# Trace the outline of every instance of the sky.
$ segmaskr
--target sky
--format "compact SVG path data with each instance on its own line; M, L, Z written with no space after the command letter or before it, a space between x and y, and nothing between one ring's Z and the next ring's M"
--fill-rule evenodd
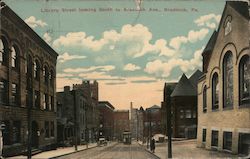
M201 54L212 33L218 26L225 4L225 0L143 0L139 2L136 0L3 0L19 16L42 38L59 54L57 62L57 91L62 91L64 86L80 83L84 80L97 80L99 84L99 94L100 100L110 101L116 109L129 109L131 101L135 107L149 107L153 105L160 105L163 98L163 92L164 82L177 82L184 72L188 77L202 66L202 58Z

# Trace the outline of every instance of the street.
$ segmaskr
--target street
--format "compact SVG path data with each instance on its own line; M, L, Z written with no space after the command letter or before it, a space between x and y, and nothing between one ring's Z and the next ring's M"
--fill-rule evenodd
M69 155L59 157L59 159L73 159L71 158L78 159L157 159L157 157L148 152L142 147L137 144L139 143L134 142L130 145L125 145L122 143L116 143L110 144L107 146L98 147L83 151Z

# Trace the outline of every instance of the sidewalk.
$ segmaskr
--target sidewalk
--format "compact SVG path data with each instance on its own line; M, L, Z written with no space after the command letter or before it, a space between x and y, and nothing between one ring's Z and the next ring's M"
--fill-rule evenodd
M42 159L49 158L54 158L56 157L65 155L77 152L82 151L87 149L87 146L85 145L79 145L77 146L78 150L76 152L75 149L74 145L73 147L68 147L58 148L55 150L47 151L37 154L31 157L34 158L38 158ZM8 158L9 159L25 159L28 157L26 156L16 156ZM88 144L88 149L91 148L97 147L97 143L92 143Z
M216 151L207 150L202 148L197 148L196 145L196 140L184 140L180 141L173 141L172 144L172 157L175 158L195 158L199 159L216 158L238 158L238 156L237 155L233 155L229 153L227 153ZM155 155L162 159L166 159L167 157L167 143L165 142L163 143L156 143ZM141 146L147 147L146 143ZM142 144L141 142L138 144Z

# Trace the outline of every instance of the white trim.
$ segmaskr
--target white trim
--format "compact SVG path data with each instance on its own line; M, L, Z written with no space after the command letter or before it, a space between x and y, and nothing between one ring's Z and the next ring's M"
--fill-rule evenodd
M212 130L219 131L220 131L220 128L216 127L211 127L211 132Z
M233 128L222 128L222 131L225 132L232 132L233 134L234 130Z
M237 128L238 133L250 133L250 128Z

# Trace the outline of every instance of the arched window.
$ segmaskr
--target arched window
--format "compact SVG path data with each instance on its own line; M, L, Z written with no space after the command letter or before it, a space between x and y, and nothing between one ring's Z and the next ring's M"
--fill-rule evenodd
M8 48L7 43L5 40L6 39L1 38L0 41L0 65L7 65L8 64L7 60L8 62L7 57L8 53L7 52Z
M207 87L205 86L203 90L203 111L204 113L207 112Z
M233 105L233 57L231 52L229 52L225 54L223 61L223 107L232 107Z
M49 74L49 78L51 87L53 88L54 84L54 73L52 69Z
M13 46L11 48L11 64L13 68L17 68L18 66L18 55L19 53L17 47Z
M244 55L240 61L239 68L239 81L240 101L240 105L248 105L249 107L250 99L250 62L249 57L250 56L246 55L245 56Z
M40 76L40 65L38 61L39 60L35 60L34 65L34 78L37 80L39 80Z
M43 69L43 73L44 83L47 84L48 84L49 78L48 66L47 68L46 64Z
M219 103L219 87L218 74L216 73L214 73L212 79L212 110L218 109Z

